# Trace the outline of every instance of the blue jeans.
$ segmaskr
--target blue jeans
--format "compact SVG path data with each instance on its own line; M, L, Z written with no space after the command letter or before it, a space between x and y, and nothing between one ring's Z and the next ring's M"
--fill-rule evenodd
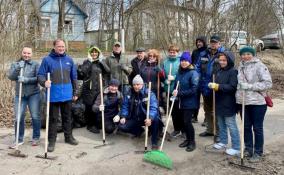
M263 123L266 111L267 111L267 106L265 105L246 105L245 107L244 126L244 134L245 150L252 154L252 153L260 155L264 154L263 153L264 138L263 127ZM255 141L254 145L252 140L255 140ZM254 133L254 139L253 139L253 135ZM253 128L253 132L252 131Z
M19 137L18 141L21 142L24 140L25 124L25 115L27 107L28 106L31 115L32 121L33 132L32 139L34 139L35 140L40 138L41 119L40 118L40 95L41 94L37 93L27 97L26 96L22 97L21 102L20 122L19 129ZM19 96L16 96L15 99L15 104L14 108L15 114L15 137L16 135L17 122L18 108Z
M138 121L134 119L127 120L126 118L126 122L125 124L121 124L121 122L118 126L118 129L122 131L123 132L130 133L136 136L138 136L143 133L144 129L141 127L145 125L144 122L145 121ZM151 127L150 125L149 130L151 133L151 140L152 144L157 144L158 140L158 130L159 120L158 118L154 118L156 119L152 120Z
M217 116L218 119L219 133L220 142L224 144L228 144L228 138L227 129L229 129L230 134L231 138L232 148L236 150L240 150L240 139L239 132L236 121L236 115L232 116Z

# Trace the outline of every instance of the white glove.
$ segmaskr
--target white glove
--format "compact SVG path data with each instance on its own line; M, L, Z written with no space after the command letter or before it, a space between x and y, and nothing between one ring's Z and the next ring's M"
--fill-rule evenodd
M104 105L100 105L99 108L100 111L104 111L105 110L105 106Z
M113 118L113 122L116 123L120 121L120 117L121 116L117 115Z
M252 84L249 84L245 82L241 83L239 83L240 85L240 89L245 90L253 89L252 88Z
M176 97L175 96L171 96L170 99L170 101L173 101L171 102L175 101Z
M167 77L168 81L172 81L176 78L174 76L170 75L168 75L168 79Z

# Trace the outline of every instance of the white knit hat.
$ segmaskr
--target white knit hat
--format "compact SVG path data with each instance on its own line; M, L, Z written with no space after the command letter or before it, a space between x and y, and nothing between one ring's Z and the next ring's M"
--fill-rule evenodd
M133 86L135 84L144 84L144 82L141 76L140 75L136 75L133 80L132 82Z

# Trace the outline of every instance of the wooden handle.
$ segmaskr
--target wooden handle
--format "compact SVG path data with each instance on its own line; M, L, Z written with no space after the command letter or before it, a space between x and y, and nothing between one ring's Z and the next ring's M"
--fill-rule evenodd
M213 91L213 131L214 137L213 138L215 143L216 129L216 108L215 110L216 102L216 96L214 88ZM213 74L213 83L215 83L215 74Z
M242 119L241 130L241 160L243 160L244 156L244 128L245 112L245 90L243 90L242 97L242 112L241 110L242 114L241 119Z
M47 154L48 143L48 139L49 125L49 119L50 103L50 88L51 87L47 88L47 94L46 98L47 102L46 106L47 104L46 111L46 125L45 140L45 153ZM47 80L50 81L50 73L47 73Z
M170 87L171 83L168 79L169 83L168 86L167 99L167 103L166 116L168 116L169 109L169 105L170 91ZM169 75L171 75L172 69L172 62L170 65Z
M22 82L19 82L19 93L18 100L17 115L16 122L17 120L16 139L16 148L14 149L18 150L18 146L19 132L20 121L21 109L22 92ZM22 78L23 74L23 68L21 68L20 71L20 75Z
M99 74L100 89L101 104L102 105L104 105L103 92L103 87L102 78L102 74ZM103 141L103 145L105 142L105 121L104 114L104 110L101 111L102 119L102 127Z
M149 82L148 92L147 107L146 119L149 119L150 106L150 102L151 88L151 82ZM148 126L145 126L145 150L147 150L148 144Z
M162 151L165 138L169 123L172 111L175 101L173 101L171 105L170 111L169 112L169 116L168 114L167 119L165 129L164 131L162 140L161 145L159 150ZM179 85L179 81L178 80L177 85L175 90L178 90Z

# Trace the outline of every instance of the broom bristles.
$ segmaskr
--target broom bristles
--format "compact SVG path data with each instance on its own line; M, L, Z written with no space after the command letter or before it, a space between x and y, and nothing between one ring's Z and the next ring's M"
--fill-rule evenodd
M171 169L173 168L173 164L172 161L169 156L167 156L164 152L157 150L153 150L155 151L150 151L144 154L144 159L145 161L153 164L158 165L165 168Z

